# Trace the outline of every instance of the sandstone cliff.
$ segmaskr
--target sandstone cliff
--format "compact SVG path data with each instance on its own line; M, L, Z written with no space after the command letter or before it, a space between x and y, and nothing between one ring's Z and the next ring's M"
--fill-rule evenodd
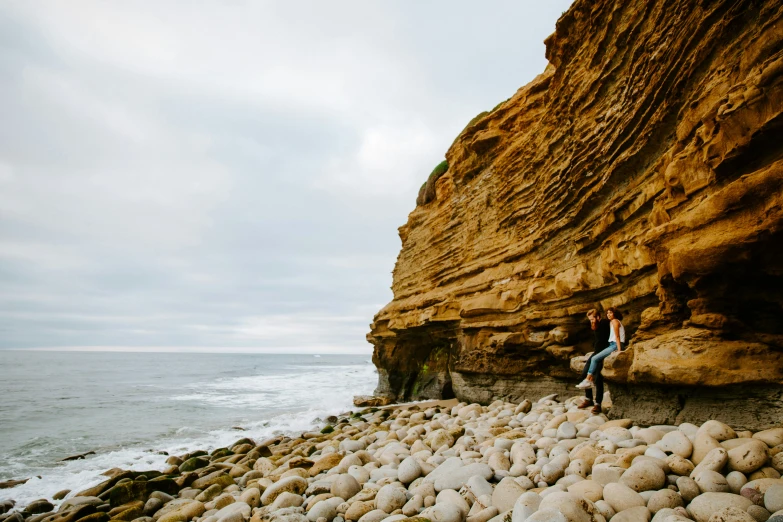
M467 127L447 152L448 170L437 180L434 200L418 206L399 230L403 245L393 275L394 300L377 313L368 336L380 374L379 393L405 400L449 396L482 402L555 391L574 395L570 358L590 350L590 334L583 315L593 306L620 306L632 348L606 364L617 415L634 414L649 423L724 418L739 426L773 424L783 417L783 93L783 4L778 1L728 0L577 0L557 23L555 33L546 40L548 69L508 100ZM743 400L742 410L727 407L732 400Z

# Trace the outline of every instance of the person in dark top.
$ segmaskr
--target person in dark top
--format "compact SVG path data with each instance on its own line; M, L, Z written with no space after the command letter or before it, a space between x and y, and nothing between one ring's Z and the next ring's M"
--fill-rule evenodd
M591 329L594 335L593 354L587 360L582 375L582 380L586 379L589 370L592 357L600 352L607 347L610 334L610 320L602 318L600 312L595 309L591 309L587 314ZM593 395L593 387L585 388L585 398L578 407L582 409L587 408L592 406L592 413L601 413L601 403L604 392L604 385L603 378L600 367L594 379L595 391L595 401ZM599 364L602 368L603 361Z

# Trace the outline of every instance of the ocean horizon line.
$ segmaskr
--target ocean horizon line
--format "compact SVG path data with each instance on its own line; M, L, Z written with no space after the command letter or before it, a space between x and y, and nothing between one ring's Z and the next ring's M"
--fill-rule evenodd
M232 347L195 347L157 346L55 346L57 347L0 348L0 351L47 352L102 352L125 353L162 353L215 354L222 353L245 354L314 355L372 355L372 348L303 347L289 348Z

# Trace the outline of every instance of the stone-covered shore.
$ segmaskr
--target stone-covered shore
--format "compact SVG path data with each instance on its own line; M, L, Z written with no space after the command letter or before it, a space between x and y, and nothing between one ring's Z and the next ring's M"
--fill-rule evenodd
M15 506L11 500L0 503L0 522L381 522L605 522L679 522L783 522L783 426L758 432L738 431L713 419L699 426L691 424L639 427L630 419L611 420L578 408L579 397L560 402L550 395L535 402L510 403L497 400L487 406L446 401L360 410L329 418L322 430L261 441L242 438L230 447L169 457L165 471L108 470L104 482L80 493L61 492L54 496L65 499L57 509L50 498L23 506Z

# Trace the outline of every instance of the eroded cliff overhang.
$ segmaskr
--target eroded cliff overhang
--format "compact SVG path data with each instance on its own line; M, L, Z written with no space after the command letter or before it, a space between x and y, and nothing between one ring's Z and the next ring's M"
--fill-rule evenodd
M577 1L558 21L555 33L546 40L549 67L514 96L468 126L447 152L448 169L436 182L436 198L416 208L400 231L402 246L393 275L394 299L375 316L368 339L375 346L374 360L381 373L379 392L403 398L426 398L454 392L458 397L515 396L532 391L564 391L571 377L569 359L590 350L590 334L583 316L589 308L617 306L623 310L632 349L609 362L605 374L618 385L674 386L686 396L722 386L765 386L775 394L783 381L783 3L771 1Z

